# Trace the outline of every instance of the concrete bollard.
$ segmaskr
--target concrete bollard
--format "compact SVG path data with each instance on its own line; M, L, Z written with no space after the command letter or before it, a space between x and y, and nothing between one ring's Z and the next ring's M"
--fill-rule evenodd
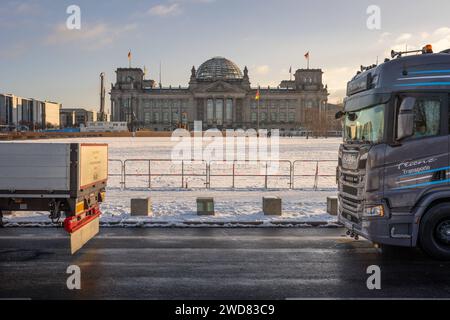
M152 203L151 198L148 198L144 199L131 199L131 216L142 216L140 217L148 216L146 217L152 216Z
M337 216L338 214L338 198L337 196L333 196L331 197L327 197L327 213L333 216Z
M264 215L272 216L282 216L282 199L278 197L264 197L263 200L263 209Z
M214 198L197 198L197 215L200 216L214 216L215 214L214 202Z

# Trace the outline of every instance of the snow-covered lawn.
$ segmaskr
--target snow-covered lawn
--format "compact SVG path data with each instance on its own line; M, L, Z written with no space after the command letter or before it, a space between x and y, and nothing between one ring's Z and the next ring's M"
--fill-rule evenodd
M127 177L128 186L136 188L129 190L121 190L118 177L110 179L107 200L102 206L102 222L103 226L114 225L182 225L188 223L263 223L268 226L273 222L293 223L308 222L334 222L335 218L326 214L326 197L336 194L335 178L331 177L319 179L319 192L311 189L314 183L314 177L296 177L295 182L296 190L288 190L289 179L271 177L269 183L269 190L263 190L265 178L246 178L236 179L237 190L231 189L231 178L212 177L211 182L213 189L207 190L202 187L204 182L201 178L188 179L188 190L175 189L181 186L181 177L154 177L151 184L157 189L148 190L148 177ZM124 160L129 159L170 159L172 150L176 143L167 138L96 138L90 139L52 140L32 141L36 143L40 142L49 143L74 142L109 143L110 159ZM280 138L280 159L292 161L299 160L336 160L341 139L324 139ZM150 218L130 218L130 198L152 197L154 216ZM283 218L265 217L262 212L262 200L263 196L280 196L283 201ZM39 213L20 213L5 218L10 225L21 224L41 224L48 221L47 214ZM215 197L216 217L196 217L196 197ZM296 163L296 173L300 175L315 175L316 164ZM320 166L321 174L335 174L336 163L331 162ZM147 172L147 164L134 163L128 172ZM165 164L157 164L154 170L163 170ZM112 164L109 171L118 172L119 168ZM281 167L280 172L289 172L288 168ZM248 172L249 168L242 168L242 172Z

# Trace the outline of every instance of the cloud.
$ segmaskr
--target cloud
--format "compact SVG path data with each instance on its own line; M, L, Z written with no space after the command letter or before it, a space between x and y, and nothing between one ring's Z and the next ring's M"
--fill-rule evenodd
M342 99L345 97L346 93L347 82L355 75L357 71L355 67L348 67L339 67L327 69L324 70L324 83L328 85L328 87L330 94L329 101L332 103L342 102Z
M0 7L0 23L5 22L4 25L12 25L17 26L23 24L24 19L29 19L31 15L34 17L41 15L43 11L41 6L39 6L37 2L33 1L23 2L15 1L11 1L13 2L2 3Z
M99 23L91 25L86 24L82 26L81 30L70 30L64 25L57 25L49 36L45 39L45 43L49 45L55 45L71 43L75 43L81 45L86 49L93 50L103 47L112 43L123 35L136 29L138 25L134 24L126 25L122 27L113 27L110 25L102 23Z
M169 16L177 15L181 13L181 9L179 4L177 3L174 3L166 5L162 4L156 5L150 8L148 12L148 14L149 14L153 16L158 16L162 17Z
M215 2L217 0L169 0L170 2L177 3L185 3L202 4L206 4Z
M378 42L380 44L384 43L385 41L389 39L392 34L388 32L385 32L381 34L379 39Z
M440 28L434 31L433 35L438 36L445 37L449 35L450 33L450 28L446 27L441 27L443 28Z
M398 43L402 43L406 42L412 38L413 36L412 34L408 33L403 33L405 34L401 34L398 38L397 36L396 42Z
M450 48L450 27L443 27L431 30L414 33L397 33L385 32L381 34L374 49L383 53L379 55L382 62L382 57L391 57L391 50L399 51L403 51L407 48L410 50L420 50L424 45L429 44L433 45L434 52L439 52ZM356 65L352 67L344 67L332 68L324 70L324 82L328 84L330 93L329 102L335 102L342 101L342 99L346 94L346 86L348 81L356 74L357 68ZM373 52L374 57L379 52Z
M15 11L20 14L31 14L38 13L40 10L39 6L36 3L32 2L24 2L22 3L17 3L15 7Z
M209 4L214 2L217 0L168 0L166 4L157 4L150 8L147 12L148 15L155 16L163 17L174 16L181 14L185 5L192 4Z
M262 66L257 66L255 69L256 74L259 75L267 75L270 71L270 67L267 65L260 65Z
M399 34L394 36L394 42L389 36L390 43L383 46L385 56L390 56L391 49L398 51L403 51L406 47L410 50L420 50L424 45L429 44L433 45L434 52L439 52L450 48L450 28L446 27L442 27L430 32L425 31L416 33L417 34L407 33Z

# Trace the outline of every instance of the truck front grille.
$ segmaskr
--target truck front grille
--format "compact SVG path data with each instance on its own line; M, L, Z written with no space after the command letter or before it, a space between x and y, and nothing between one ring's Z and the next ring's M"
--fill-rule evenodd
M341 196L341 202L343 209L353 214L357 214L356 215L363 210L363 203L364 202L353 199Z
M360 182L360 178L357 176L346 174L343 175L343 180L346 182L354 184L359 184Z
M343 185L343 189L342 191L347 194L357 197L358 195L358 189L354 187L346 185Z
M340 199L341 215L346 219L354 223L360 223L360 217L364 209L364 201L362 197L364 189L364 176L357 173L347 172L343 172L341 176L340 183Z
M360 220L357 217L347 213L348 212L344 212L343 211L342 216L349 221L354 223L359 224Z

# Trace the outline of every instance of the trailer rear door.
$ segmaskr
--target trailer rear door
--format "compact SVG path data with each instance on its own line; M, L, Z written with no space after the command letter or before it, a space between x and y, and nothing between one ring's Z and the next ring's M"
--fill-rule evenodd
M90 187L98 183L106 181L108 177L108 145L80 144L79 161L80 164L79 169L79 189L82 190Z

